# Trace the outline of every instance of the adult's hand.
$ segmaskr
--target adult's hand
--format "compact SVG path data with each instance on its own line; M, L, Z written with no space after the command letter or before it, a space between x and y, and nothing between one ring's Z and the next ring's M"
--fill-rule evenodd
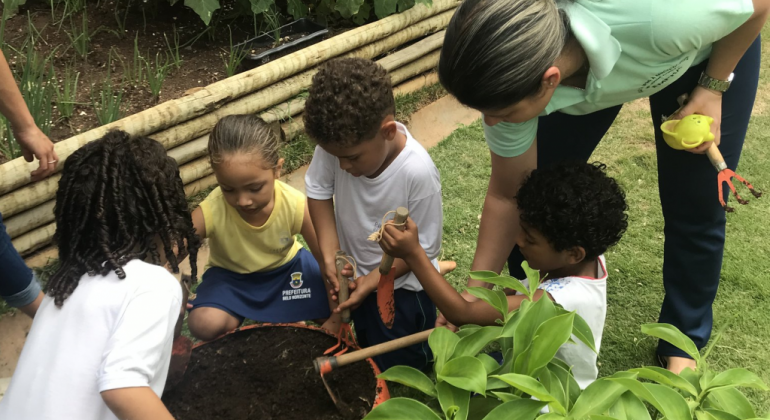
M677 114L671 116L670 119L681 119L692 114L699 114L709 116L714 120L710 127L714 137L713 141L716 145L720 145L721 127L722 103L722 93L714 91L698 86L692 92L688 99L688 101ZM687 150L692 153L703 154L710 148L712 142L710 141L702 144L697 147Z

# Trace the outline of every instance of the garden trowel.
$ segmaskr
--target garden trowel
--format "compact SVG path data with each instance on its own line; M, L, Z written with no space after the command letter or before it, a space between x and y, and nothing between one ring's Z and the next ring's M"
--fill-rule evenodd
M392 328L394 321L395 313L394 290L395 272L393 269L393 262L394 258L386 253L384 253L381 263L379 267L380 277L377 289L377 301L379 313L383 322L388 329ZM408 209L400 206L395 212L393 223L399 230L404 230L404 225L409 215Z

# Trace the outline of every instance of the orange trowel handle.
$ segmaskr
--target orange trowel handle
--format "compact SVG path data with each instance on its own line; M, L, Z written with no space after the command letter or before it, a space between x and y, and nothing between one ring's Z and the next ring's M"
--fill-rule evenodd
M383 257L381 263L379 267L379 272L383 275L387 275L390 271L393 264L394 258L386 253L383 253ZM394 223L398 225L405 223L409 215L409 211L404 207L398 207L395 212ZM397 226L398 229L402 231L405 229L405 226Z

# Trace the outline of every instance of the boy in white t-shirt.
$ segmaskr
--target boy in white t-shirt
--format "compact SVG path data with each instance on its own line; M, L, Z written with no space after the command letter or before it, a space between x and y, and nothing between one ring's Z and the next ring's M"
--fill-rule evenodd
M351 308L358 343L365 347L433 328L437 310L403 260L395 260L395 321L391 330L385 326L378 313L376 291L380 275L378 268L383 254L378 243L366 240L371 233L379 230L383 215L401 206L406 207L422 228L418 244L424 251L433 270L438 268L437 258L441 247L443 214L439 173L427 152L411 135L404 126L394 120L395 104L390 77L385 69L370 60L349 58L328 61L314 77L305 108L304 117L306 132L318 145L305 178L309 209L324 260L326 279L338 288L334 261L336 251L341 249L356 260L359 276L353 284L350 298L335 311ZM384 370L398 364L424 369L433 358L426 342L374 358L380 369ZM353 275L346 270L343 274Z
M180 260L189 252L193 281L197 271L195 261L200 242L195 234L176 162L167 156L161 144L147 137L131 138L123 131L112 131L102 138L84 146L66 160L56 197L55 218L57 226L55 240L59 247L59 267L49 280L47 294L39 307L9 387L0 404L0 420L57 420L174 419L160 400L168 373L175 327L183 310L183 291L177 279L163 267L166 263L176 272Z
M606 313L606 287L607 273L603 253L620 240L627 227L627 206L623 192L614 179L604 174L605 165L581 163L564 163L536 170L522 183L516 198L520 215L521 231L516 242L531 268L540 270L543 278L534 299L539 299L546 293L556 303L570 311L575 311L590 325L595 341L595 347L599 352ZM385 229L380 245L390 254L405 260L448 321L456 325L472 324L483 325L495 325L500 313L482 300L468 302L440 275L436 274L417 241L417 224L409 219L403 233L390 226ZM567 343L559 349L556 356L571 366L576 380L582 389L586 387L598 376L597 354L576 339L576 344ZM517 309L526 297L511 292L508 297L509 310Z

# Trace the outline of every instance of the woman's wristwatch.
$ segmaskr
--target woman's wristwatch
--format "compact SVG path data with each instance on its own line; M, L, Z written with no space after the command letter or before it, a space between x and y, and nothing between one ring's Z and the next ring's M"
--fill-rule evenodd
M734 73L731 73L728 78L728 80L722 80L713 78L709 76L703 71L698 82L698 85L710 90L723 93L728 90L734 78Z

